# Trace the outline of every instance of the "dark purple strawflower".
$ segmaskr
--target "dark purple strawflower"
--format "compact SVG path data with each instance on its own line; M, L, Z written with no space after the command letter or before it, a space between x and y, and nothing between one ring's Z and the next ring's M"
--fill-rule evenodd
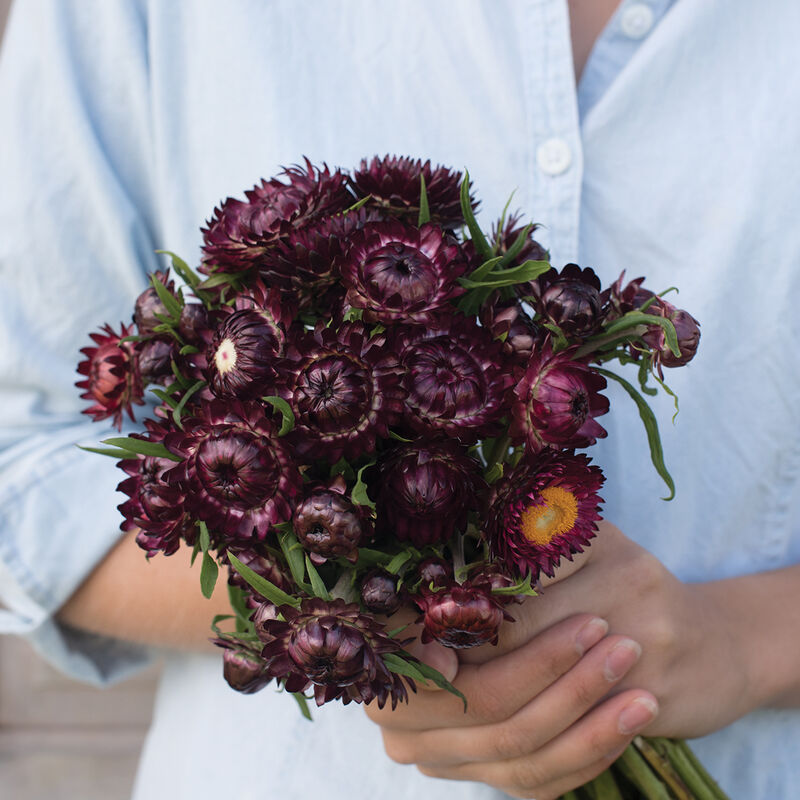
M430 587L445 586L449 584L453 577L453 570L452 563L436 557L429 557L420 562L417 568L417 573L420 582L420 586Z
M400 594L398 592L398 577L382 570L376 569L368 573L361 582L361 599L364 606L373 613L390 616L399 609L401 602Z
M135 458L121 460L117 465L130 476L118 485L117 490L127 495L129 499L117 507L125 518L120 528L125 531L137 531L136 540L138 545L147 551L148 559L158 552L170 555L178 549L182 540L193 542L196 535L194 523L185 512L183 506L184 498L180 489L168 483L164 477L165 473L176 466L176 462L166 458L141 455ZM144 422L147 434L132 433L131 437L150 442L162 442L168 431L166 425L148 418Z
M618 279L607 289L601 293L601 300L603 308L603 316L606 322L614 321L630 311L638 309L651 298L655 297L654 293L641 287L645 277L640 277L624 284L625 273L624 269Z
M582 269L576 263L567 264L560 272L552 269L538 278L534 283L538 292L536 296L536 309L545 321L557 326L569 337L583 337L594 333L601 325L601 284L599 279L591 268Z
M102 333L91 333L90 337L97 346L80 349L86 357L78 366L78 373L87 377L83 380L76 382L76 386L85 390L80 398L92 401L93 405L83 411L97 421L112 417L117 428L121 430L123 413L127 412L131 420L134 420L132 404L144 404L142 382L132 343L120 340L132 334L132 328L121 324L120 334L116 334L109 324L101 328Z
M341 600L326 602L315 598L302 601L301 607L281 606L278 610L285 621L267 619L261 627L267 639L261 654L267 663L267 673L284 682L285 690L292 692L303 692L312 687L318 705L340 698L345 705L351 702L366 703L376 700L381 709L390 698L393 709L401 701L407 701L407 689L400 676L390 671L383 661L382 655L400 653L402 648L399 642L388 637L383 626L370 616L362 614L357 604L348 604ZM406 678L406 683L415 691L414 682Z
M503 351L516 366L526 366L531 357L534 348L540 345L542 340L542 331L527 313L521 303L515 299L509 300L500 299L499 293L495 293L480 310L481 324L490 331L493 337L502 341Z
M252 399L275 393L278 360L285 353L286 333L292 318L291 311L278 292L263 290L257 298L242 294L236 301L236 309L223 320L214 335L207 353L207 376L211 389L217 397L224 398Z
M491 588L487 584L475 585L468 583L462 585L452 582L449 586L432 591L423 586L415 601L423 615L419 621L424 625L421 641L427 643L434 640L447 647L458 649L465 649L489 643L497 645L500 625L508 616L503 610L502 605L491 593Z
M648 306L645 313L660 316L671 321L675 327L680 355L676 357L667 344L664 329L659 326L650 326L642 337L645 343L654 353L656 366L672 368L682 366L691 361L696 354L700 338L700 329L699 322L687 312L676 308L660 297Z
M281 175L287 182L275 178L261 183L245 193L247 202L229 198L215 211L213 217L202 231L204 239L202 272L210 272L212 267L221 272L238 273L259 267L278 239L312 220L342 212L355 202L347 188L345 175L338 170L331 173L325 164L320 170L306 160L305 168L298 166L286 168Z
M320 299L331 287L339 285L338 263L341 259L348 245L348 238L356 231L381 219L377 212L361 209L327 217L293 230L279 240L260 265L260 274L267 284L288 287L296 298L301 308L323 307L318 305Z
M265 661L258 653L241 643L222 638L216 638L211 640L215 644L223 649L223 676L228 684L236 691L246 694L250 694L260 691L273 679L265 671Z
M169 317L169 313L154 288L150 286L140 294L135 303L134 309L133 320L140 335L146 335L152 333L154 329L164 321L158 317ZM177 299L173 280L169 280L169 270L153 272L152 278L160 282L165 288L167 292Z
M353 172L352 184L358 197L369 197L368 205L377 208L388 217L401 219L417 225L421 192L421 176L424 176L431 221L449 229L460 227L464 222L460 200L461 173L442 166L431 167L431 161L386 155L384 158L374 157L368 162L363 158L359 169ZM471 199L471 205L476 209L477 203Z
M155 384L162 385L173 380L173 374L171 365L179 353L174 339L154 338L138 343L136 350L136 356L140 377L144 384Z
M197 346L208 339L206 335L210 328L209 315L204 305L197 303L187 303L182 307L178 328L178 332L187 343Z
M211 530L228 542L265 538L272 526L290 519L294 499L302 483L294 455L277 433L261 406L255 403L213 401L204 404L198 414L183 421L184 431L171 433L165 439L166 448L185 459L166 476L169 482L182 487L186 496L186 507L195 518L206 522Z
M493 556L498 557L508 569L513 569L523 576L529 574L535 579L541 572L552 577L562 557L571 560L573 555L580 552L596 534L601 500L598 493L604 481L602 471L583 454L554 453L534 459L524 459L494 486L486 523L486 530Z
M388 437L388 427L399 418L405 396L397 357L387 348L385 335L370 336L362 323L343 323L337 330L319 324L313 332L302 335L288 351L283 375L285 382L280 392L290 405L295 417L295 427L290 437L300 456L324 457L335 463L343 454L347 458L354 458L375 451L376 437Z
M394 334L393 347L406 371L404 380L408 395L404 411L404 422L418 433L431 435L438 433L460 438L465 443L474 443L479 437L497 434L498 421L506 409L506 395L514 380L510 364L506 364L501 342L494 340L490 331L480 326L475 318L458 315L434 325L398 328Z
M608 434L594 419L609 411L609 400L598 392L606 387L606 380L583 362L572 360L573 348L554 354L548 341L540 350L535 351L523 376L514 389L515 397L511 407L512 417L508 432L514 442L525 442L530 453L537 453L546 448L564 448L587 447Z
M377 505L378 524L380 531L402 541L410 541L418 548L446 541L456 532L465 527L469 511L478 509L478 492L484 487L480 463L456 440L444 439L437 441L420 440L399 446L381 457L378 462L379 486Z
M426 224L419 228L392 221L369 224L351 236L348 248L340 263L341 279L347 290L347 300L355 308L363 309L365 321L389 324L396 322L429 324L464 291L457 279L466 271L466 263L455 240L436 225Z
M373 526L369 518L360 507L355 505L346 494L346 484L341 474L326 485L307 488L303 499L297 503L293 518L293 526L296 536L315 564L322 564L329 558L343 557L354 563L358 557L358 546L372 537Z

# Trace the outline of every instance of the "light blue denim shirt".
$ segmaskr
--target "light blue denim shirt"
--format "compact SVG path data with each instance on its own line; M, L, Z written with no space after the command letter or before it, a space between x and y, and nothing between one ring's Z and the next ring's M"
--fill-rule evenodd
M780 567L800 561L800 429L796 407L800 391L799 269L800 77L795 53L800 4L779 1L625 0L593 49L579 88L573 78L566 0L408 0L400 5L351 0L213 2L209 0L22 0L13 10L0 68L0 566L1 630L26 634L60 668L85 680L110 681L147 660L147 650L65 629L51 621L54 613L120 536L114 462L75 449L108 433L81 418L75 368L90 328L126 320L161 247L198 260L201 224L217 202L302 157L348 167L375 153L413 154L470 171L482 200L483 223L488 226L516 188L514 203L542 226L541 238L558 266L573 260L595 269L607 285L624 269L656 289L680 286L678 302L702 322L701 352L689 367L667 375L682 404L674 428L668 398L656 401L667 461L677 480L677 499L664 504L636 411L625 397L611 388L612 412L602 420L610 435L592 453L607 474L605 515L687 581L699 581ZM265 691L257 698L231 697L214 658L174 657L168 665L136 797L293 797L325 790L328 798L360 796L400 798L432 790L425 778L386 761L375 731L348 709L324 710L314 727L285 714L287 699ZM696 743L696 748L732 798L800 798L800 711L762 711ZM437 797L497 797L484 787L435 783ZM252 786L245 771L221 767L257 759L271 775L268 788ZM278 767L322 752L333 768L323 771ZM261 728L259 713L281 729L280 737Z

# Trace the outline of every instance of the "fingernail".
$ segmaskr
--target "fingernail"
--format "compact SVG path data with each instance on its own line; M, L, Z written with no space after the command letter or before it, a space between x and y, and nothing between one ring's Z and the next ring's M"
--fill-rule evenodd
M612 650L607 655L604 668L604 674L606 679L610 682L616 681L626 674L639 659L642 651L641 646L633 640L629 639L624 639L614 646Z
M658 712L658 705L650 697L638 697L622 710L618 719L618 729L621 734L626 735L630 735L638 732L651 722L656 716Z
M575 643L578 654L582 656L586 651L596 644L605 636L609 629L608 622L601 618L596 617L590 620L583 625L576 634Z

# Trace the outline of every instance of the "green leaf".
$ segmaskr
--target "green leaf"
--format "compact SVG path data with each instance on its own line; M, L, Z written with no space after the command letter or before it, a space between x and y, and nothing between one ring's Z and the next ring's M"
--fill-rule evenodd
M502 260L502 257L498 256L489 259L484 262L466 277L470 280L478 283L484 279L495 267L499 265Z
M307 699L304 694L299 692L291 693L298 705L302 716L308 720L313 722L313 720Z
M205 553L210 549L210 536L208 528L205 522L201 520L202 521L198 521L198 526L200 533L197 541L202 552Z
M672 353L679 358L681 354L679 348L677 336L674 325L670 320L660 316L633 311L624 315L605 328L603 335L617 333L641 325L650 326L659 325L664 331L666 343Z
M128 437L113 437L102 441L105 444L120 448L129 454L150 456L154 457L165 458L180 463L183 459L175 455L166 449L162 442L154 442Z
M345 215L353 211L357 210L366 204L373 197L370 195L365 196L367 197L362 198L348 208L344 210L343 215Z
M131 452L116 448L103 448L86 446L76 445L80 449L89 452L111 457L119 460L130 459L131 457Z
M250 633L254 632L253 624L249 618L253 611L246 606L244 590L240 587L229 584L227 585L229 601L235 614L237 632L246 632Z
M194 565L197 556L201 551L199 536L195 541L193 548L192 556L191 557L190 566Z
M664 481L670 491L669 497L661 498L668 501L675 497L675 484L665 465L662 447L656 419L647 402L635 388L620 376L612 372L598 367L592 368L600 374L615 381L621 385L633 400L636 405L645 428L650 449L651 460L658 474Z
M356 476L354 471L348 461L342 456L335 464L331 466L329 474L331 478L335 477L340 474L344 476L347 480L353 480Z
M538 593L533 589L531 581L531 574L527 573L525 579L512 586L508 587L494 588L491 591L492 594L503 595L517 595L538 596Z
M228 551L228 557L232 566L245 580L248 584L260 594L275 605L290 605L296 608L300 607L300 599L289 595L242 563L234 554Z
M305 552L290 525L288 527L278 531L278 538L280 546L286 560L295 583L302 588L306 590L305 571Z
M182 355L193 354L201 352L195 345L187 344L180 348L179 353Z
M182 307L181 303L175 297L155 275L150 275L151 284L175 324L179 321L181 313Z
M420 227L424 224L430 222L430 212L424 175L421 171L420 176L421 185L420 188L420 196L418 222L418 227Z
M331 597L324 582L307 554L305 556L305 564L311 584L313 594L323 600L330 601Z
M389 438L398 441L406 443L413 441L412 439L406 438L395 432L396 431L389 430Z
M202 594L206 597L210 599L213 593L215 586L219 570L216 562L212 556L207 552L203 552L203 558L201 566L200 581Z
M359 601L359 594L355 586L356 576L356 570L352 565L341 573L330 592L331 597L335 599L341 599L348 603L355 603Z
M278 432L278 436L281 437L287 434L294 428L295 422L295 417L287 401L282 398L275 396L262 397L263 401L268 403L281 413L282 419L281 429Z
M673 400L675 411L672 417L672 423L675 424L675 421L679 413L679 399L675 392L653 371L653 377L656 381L669 396L673 398Z
M363 309L359 308L351 308L344 314L343 319L345 322L360 321L363 319Z
M493 245L493 252L497 252L501 243L501 235L505 227L507 214L514 196L517 190L515 188L510 195L503 208L500 219L497 226L497 237Z
M397 574L400 570L412 557L412 553L407 550L404 550L394 556L386 567L387 571L393 574Z
M465 172L460 189L460 197L462 212L470 234L475 249L480 258L484 261L493 257L493 252L484 234L478 224L471 205L469 192L470 184L469 173L465 168Z
M351 499L355 504L368 506L374 510L377 504L369 498L366 483L362 480L362 475L365 470L376 463L372 461L359 469L357 475L357 480L355 485L351 491Z
M642 392L650 396L657 396L657 389L648 386L647 382L650 375L650 365L647 359L642 359L639 366L638 377L640 388Z
M166 391L158 389L151 389L152 392L166 405L173 409L177 408L178 401L171 397Z
M211 627L214 633L221 636L229 635L219 628L219 623L226 620L231 619L235 619L235 616L231 614L218 614L213 617L211 624Z
M468 289L474 289L478 288L491 289L513 286L533 280L551 269L550 263L546 261L527 260L518 266L506 269L489 271L479 282L468 278L459 278L459 284Z
M171 260L172 266L176 273L184 280L187 285L193 289L197 287L201 281L200 277L191 269L185 261L172 251L166 250L156 250L156 254L163 254L169 256Z
M511 263L519 254L523 249L528 240L529 235L534 226L530 223L522 229L511 246L503 256L500 262L500 266L504 267Z
M392 557L389 553L368 548L360 547L358 551L359 558L357 563L359 567L367 567L379 565L386 565L391 561Z
M387 653L382 656L385 664L390 671L421 681L430 681L440 688L445 690L458 697L462 700L465 712L467 708L467 701L465 696L458 690L437 670L420 661L414 660L410 661L395 653ZM409 659L414 658L409 655Z
M200 290L206 290L220 286L227 285L235 287L237 286L237 280L235 276L230 274L217 272L200 283L196 288Z
M173 419L177 426L182 430L181 416L186 404L192 396L206 385L205 380L199 380L186 391L181 399L173 410Z

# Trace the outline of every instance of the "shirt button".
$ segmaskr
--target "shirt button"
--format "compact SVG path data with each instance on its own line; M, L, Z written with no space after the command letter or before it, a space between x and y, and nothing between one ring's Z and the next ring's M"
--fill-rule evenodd
M651 7L642 3L634 3L625 8L621 17L621 27L624 34L629 37L635 39L640 39L647 35L653 26L654 20L654 13Z
M536 155L538 164L542 171L548 175L555 176L564 172L570 167L572 160L571 150L569 144L562 139L554 137L546 140L538 147Z

